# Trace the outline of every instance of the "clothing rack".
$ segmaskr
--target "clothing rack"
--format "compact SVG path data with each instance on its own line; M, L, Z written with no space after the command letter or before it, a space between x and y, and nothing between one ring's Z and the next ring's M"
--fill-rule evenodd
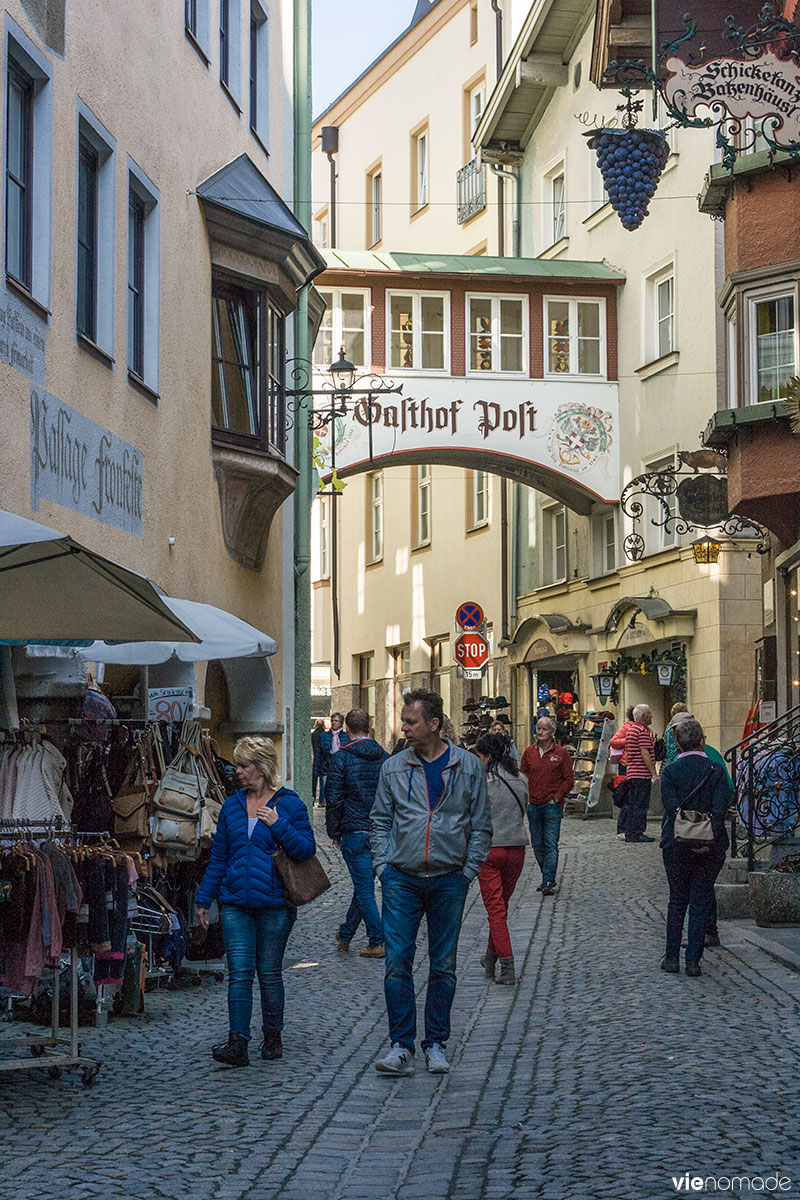
M32 1070L46 1067L51 1078L58 1079L64 1069L81 1069L83 1085L89 1087L94 1083L102 1063L83 1055L78 1030L78 955L73 947L70 951L69 973L70 1019L68 1037L60 1037L60 985L62 969L53 967L51 1019L50 1035L32 1034L0 1034L0 1072ZM72 833L65 821L57 818L47 822L25 822L6 818L0 821L0 841L19 840L24 835L30 839L60 837L79 840L86 837L107 837L104 833ZM2 1049L16 1046L29 1054L3 1056ZM58 1049L67 1046L66 1052Z

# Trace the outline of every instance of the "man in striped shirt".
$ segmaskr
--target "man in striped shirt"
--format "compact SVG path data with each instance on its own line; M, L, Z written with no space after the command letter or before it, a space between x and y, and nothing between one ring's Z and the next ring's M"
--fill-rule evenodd
M647 820L652 782L657 779L654 757L654 736L650 727L652 720L652 712L647 704L640 704L633 709L633 721L628 730L625 743L626 777L626 822L624 832L626 842L651 842L656 840L646 834Z

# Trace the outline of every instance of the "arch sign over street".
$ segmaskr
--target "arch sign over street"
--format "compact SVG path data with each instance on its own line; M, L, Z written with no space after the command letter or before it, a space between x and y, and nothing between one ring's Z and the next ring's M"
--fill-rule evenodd
M331 424L335 431L335 468L342 477L405 463L446 464L507 476L543 491L581 513L589 513L593 502L618 503L619 483L618 395L616 382L569 379L508 379L490 381L484 378L408 375L396 371L391 380L404 383L404 394L378 399L362 398ZM323 462L331 464L330 427L321 435Z

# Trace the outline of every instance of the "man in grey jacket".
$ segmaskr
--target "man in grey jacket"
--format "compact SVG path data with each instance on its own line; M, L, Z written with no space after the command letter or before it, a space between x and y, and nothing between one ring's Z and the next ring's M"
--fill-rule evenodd
M416 1000L412 972L417 936L423 913L426 917L430 964L425 1009L425 1036L422 1044L428 1071L441 1074L450 1070L444 1051L450 1032L450 1013L455 992L457 947L467 890L489 853L492 831L484 767L478 758L442 738L443 709L440 695L419 689L405 694L401 728L408 748L384 762L371 815L371 841L374 869L382 884L385 953L385 992L392 1049L374 1065L379 1073L394 1076L413 1074L416 1030Z

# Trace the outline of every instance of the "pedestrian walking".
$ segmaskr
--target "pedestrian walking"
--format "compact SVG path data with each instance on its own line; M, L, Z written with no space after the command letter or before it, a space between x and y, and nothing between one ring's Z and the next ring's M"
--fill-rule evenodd
M343 727L344 717L340 712L333 712L330 719L330 728L323 730L320 740L321 753L320 764L320 770L323 777L323 784L319 801L314 803L316 807L325 807L326 802L325 795L327 787L327 777L329 772L332 756L347 744L348 738Z
M618 839L625 840L625 828L627 820L627 811L626 784L624 780L626 774L625 753L625 743L628 730L633 722L633 707L627 707L626 712L626 720L614 734L609 744L609 757L611 762L617 764L617 780L614 784L615 803L618 807L617 827L616 831Z
M558 848L564 801L574 782L572 761L566 748L555 743L555 724L551 717L541 717L536 724L536 744L525 748L519 769L527 777L529 802L527 812L531 842L536 860L542 873L542 880L537 890L546 896L555 894L558 859Z
M724 771L706 755L703 729L697 720L689 719L674 727L680 757L674 762L666 765L661 775L661 795L664 812L660 845L669 886L669 899L667 911L666 951L661 963L662 970L668 973L680 973L679 958L682 934L687 908L689 912L685 972L688 977L699 977L706 933L714 900L714 883L722 867L729 842L725 824L730 795L729 784ZM701 814L710 814L713 842L698 844L676 838L675 823L679 809Z
M412 1075L415 1068L416 1000L412 970L420 922L425 915L428 935L429 970L425 1008L425 1033L422 1045L428 1071L438 1074L450 1071L444 1051L450 1034L450 1015L456 984L457 947L467 890L489 853L492 829L487 799L485 769L478 758L441 737L443 710L441 697L427 690L406 692L402 712L402 729L408 748L384 762L373 807L371 841L375 871L381 881L386 958L385 987L391 1050L374 1064L379 1073L392 1076Z
M507 919L510 900L523 868L528 835L525 821L528 797L527 783L509 753L505 736L490 733L481 737L475 745L475 752L484 764L487 774L487 791L493 830L490 852L480 871L479 884L489 923L488 947L481 961L487 978L494 979L498 961L501 973L495 980L498 984L513 985L516 981L514 957Z
M369 943L359 951L361 957L384 959L384 943L382 923L375 896L372 855L369 838L370 813L375 797L382 764L389 756L383 747L369 736L370 717L363 709L352 709L345 717L345 729L349 740L339 753L332 757L327 782L326 827L328 835L342 854L353 884L353 894L346 916L336 932L336 941L340 951L349 952L350 943L363 918Z
M501 721L496 719L491 725L489 729L489 734L503 738L507 748L507 754L511 757L518 769L520 760L518 752L505 726Z
M316 719L311 735L312 757L312 797L314 806L325 806L325 787L327 771L327 760L329 756L325 755L322 748L322 739L325 728L325 723L323 719ZM322 769L325 762L325 770Z
M654 757L655 749L655 740L651 729L652 713L648 705L640 704L633 709L633 721L626 733L625 748L626 778L626 794L625 817L620 832L625 834L625 843L644 843L656 840L646 834L647 822L652 783L657 780Z
M688 710L686 703L676 702L670 710L670 720L664 732L665 756L665 763L677 761L679 751L674 733L675 727L679 724L689 719L694 719L694 715Z
M296 917L296 907L287 904L272 855L280 846L294 859L301 862L312 858L317 848L305 805L295 792L280 785L278 756L272 740L261 737L248 737L238 740L233 754L241 787L223 803L207 869L196 896L198 924L207 929L209 905L216 899L220 905L222 930L229 971L228 1002L230 1032L227 1041L211 1048L214 1060L239 1067L248 1065L254 977L258 975L261 996L263 1040L260 1049L262 1059L281 1059L284 1015L283 955Z

